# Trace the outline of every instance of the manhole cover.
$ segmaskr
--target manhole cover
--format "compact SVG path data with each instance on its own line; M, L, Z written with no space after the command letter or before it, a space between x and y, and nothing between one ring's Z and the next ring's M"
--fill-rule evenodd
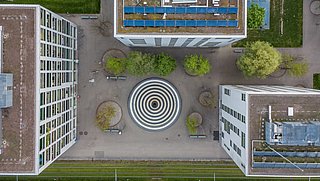
M129 111L131 118L141 127L147 130L153 131L162 130L167 128L171 126L178 118L180 113L181 107L181 101L180 96L176 88L169 82L163 79L157 78L151 78L142 81L135 86L131 93L128 101Z
M83 135L83 131L81 131L80 130L79 135Z
M84 135L87 135L89 133L86 131L84 131Z

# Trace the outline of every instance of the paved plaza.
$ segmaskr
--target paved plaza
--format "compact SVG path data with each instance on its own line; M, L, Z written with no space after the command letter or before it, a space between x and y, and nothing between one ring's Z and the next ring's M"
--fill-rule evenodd
M227 47L216 49L209 48L205 49L179 48L130 48L123 45L113 37L113 31L101 33L99 26L102 21L113 23L113 0L102 0L101 13L98 20L82 20L79 15L69 15L64 16L79 25L79 81L78 124L78 142L59 159L122 159L145 160L151 159L160 160L212 160L229 159L228 155L223 151L218 142L213 140L213 131L218 131L218 113L217 108L203 108L197 100L200 93L205 90L211 90L215 93L216 105L217 106L219 84L270 84L312 87L312 74L319 71L320 63L318 59L320 55L319 47L320 39L320 18L310 13L309 6L311 0L304 1L304 38L303 48L281 49L281 51L306 58L310 66L310 71L303 77L299 78L284 76L279 78L273 77L261 80L244 78L240 71L236 68L235 61L241 54L235 53L231 47ZM150 77L134 77L130 76L125 80L112 81L107 79L100 63L104 53L109 49L119 49L126 53L132 50L155 53L165 52L173 56L177 61L178 65L176 70L169 76L164 78L175 86L181 95L182 105L180 117L171 127L163 131L149 132L137 126L131 119L128 112L127 103L130 92L138 82ZM125 127L121 135L110 133L102 133L95 124L96 109L100 103L108 100L115 101L121 105L123 114L122 121ZM209 74L202 77L190 77L184 71L182 65L184 56L193 53L201 54L209 59L213 67ZM194 111L201 113L204 119L202 127L203 133L207 135L207 139L189 139L185 122L186 116ZM93 78L95 82L88 82Z

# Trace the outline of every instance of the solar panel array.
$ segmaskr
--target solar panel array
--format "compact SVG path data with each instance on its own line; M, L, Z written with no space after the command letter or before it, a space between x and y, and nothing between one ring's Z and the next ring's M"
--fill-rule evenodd
M313 158L320 157L320 152L278 152L285 157L309 157ZM278 154L272 151L254 151L253 154L255 156L265 156L269 157L267 156L276 157L281 157Z
M237 27L238 25L238 21L236 20L124 20L123 22L123 26L128 27Z
M296 168L295 165L302 169L318 169L320 168L320 164L318 163L295 163L294 165L289 163L281 163L265 162L254 162L252 166L254 168Z
M134 14L138 13L141 14L165 14L163 13L172 14L211 14L215 13L220 14L237 14L239 8L235 7L155 7L143 6L145 7L137 6L125 6L124 9L124 13L127 14Z

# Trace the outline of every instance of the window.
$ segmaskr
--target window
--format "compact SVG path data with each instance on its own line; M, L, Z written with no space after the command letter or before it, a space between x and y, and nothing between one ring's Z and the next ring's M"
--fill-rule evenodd
M232 140L230 140L230 147L232 147Z
M246 94L241 94L241 99L242 101L246 101Z
M245 133L241 132L241 145L244 149L245 147Z
M143 39L130 39L130 41L134 44L146 44L146 41Z
M224 94L231 96L230 95L230 90L225 88L224 90Z

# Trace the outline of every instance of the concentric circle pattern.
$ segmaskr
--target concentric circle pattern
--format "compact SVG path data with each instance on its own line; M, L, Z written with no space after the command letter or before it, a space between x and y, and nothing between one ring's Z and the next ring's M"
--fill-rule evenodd
M180 113L181 107L181 103L180 96L176 89L172 84L167 81L163 79L157 78L151 78L142 81L135 86L130 95L128 103L130 115L135 122L141 127L147 130L153 131L160 130L167 128L173 124L178 118Z

